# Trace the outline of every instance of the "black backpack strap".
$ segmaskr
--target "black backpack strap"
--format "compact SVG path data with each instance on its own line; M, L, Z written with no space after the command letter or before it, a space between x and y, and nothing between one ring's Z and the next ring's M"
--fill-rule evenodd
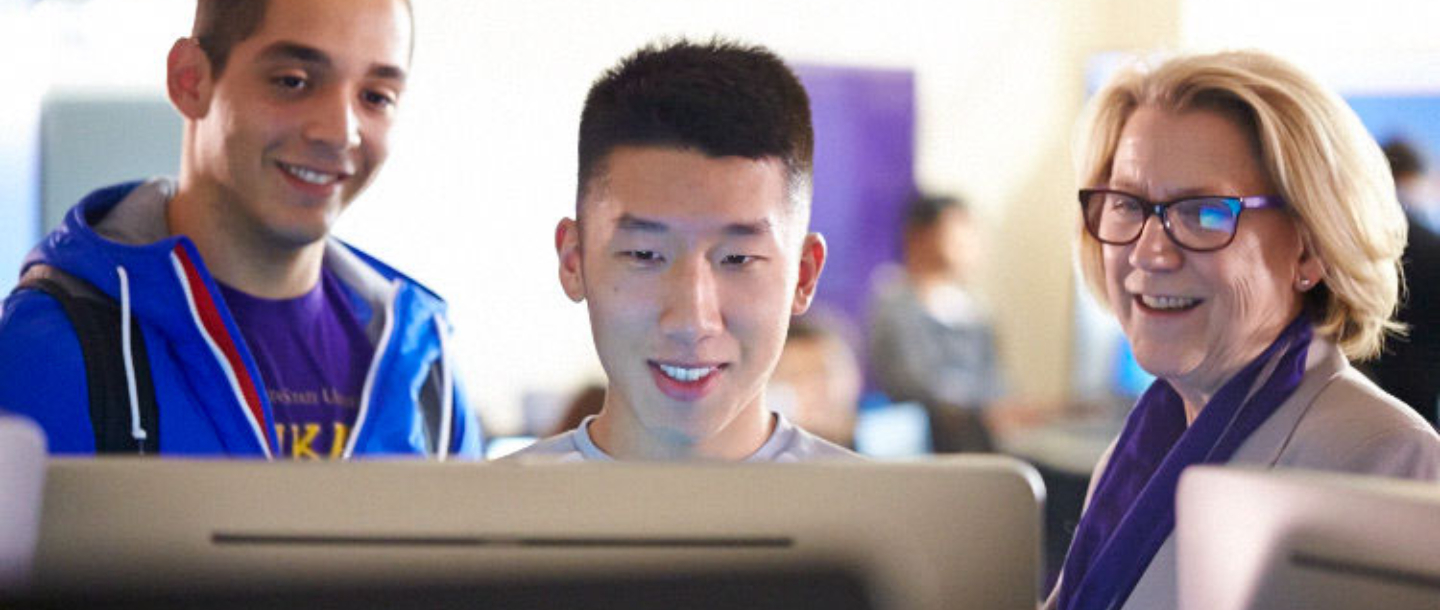
M75 331L81 347L87 377L91 420L94 430L97 453L131 453L154 454L159 452L158 414L151 371L139 323L132 314L131 349L139 408L140 425L146 431L146 439L138 442L131 434L131 413L122 344L121 313L119 304L88 282L49 265L33 265L26 270L15 290L36 289L54 298L65 312Z

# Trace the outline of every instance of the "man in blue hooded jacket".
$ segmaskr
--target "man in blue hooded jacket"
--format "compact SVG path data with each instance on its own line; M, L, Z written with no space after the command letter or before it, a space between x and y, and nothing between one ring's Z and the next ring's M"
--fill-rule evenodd
M328 235L335 220L380 170L387 155L387 137L405 86L414 32L408 0L199 0L193 36L176 41L168 56L167 94L185 123L179 179L160 178L103 188L84 198L25 261L20 288L6 300L0 318L0 406L30 416L45 430L53 453L113 451L99 440L118 433L142 452L305 459L391 454L480 457L482 432L452 373L444 301L404 275ZM119 317L102 332L120 334L115 358L98 359L81 344L91 327L80 324L54 292L35 288L47 280L118 303ZM99 366L123 368L123 387L97 393ZM115 397L130 408L102 413L97 403Z

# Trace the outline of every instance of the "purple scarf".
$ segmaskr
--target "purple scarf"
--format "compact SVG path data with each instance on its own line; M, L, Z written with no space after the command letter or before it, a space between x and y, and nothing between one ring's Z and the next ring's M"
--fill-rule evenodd
M1203 408L1192 425L1187 428L1182 399L1166 381L1156 380L1140 399L1128 419L1104 473L1079 524L1066 560L1058 603L1060 610L1114 609L1122 607L1152 559L1175 527L1175 494L1181 472L1192 464L1226 462L1241 444L1295 391L1303 375L1312 332L1310 319L1303 313L1259 356L1225 384ZM1266 366L1278 355L1278 365L1251 396L1250 392Z

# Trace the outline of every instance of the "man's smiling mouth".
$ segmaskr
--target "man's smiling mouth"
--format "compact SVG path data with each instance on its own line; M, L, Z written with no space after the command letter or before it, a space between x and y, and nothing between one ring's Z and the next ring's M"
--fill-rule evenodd
M344 179L347 174L339 173L324 172L301 166L280 162L276 164L287 174L305 183L323 186L332 184Z
M691 367L683 367L657 363L657 365L665 375L678 381L687 382L693 382L707 376L717 370L719 366Z

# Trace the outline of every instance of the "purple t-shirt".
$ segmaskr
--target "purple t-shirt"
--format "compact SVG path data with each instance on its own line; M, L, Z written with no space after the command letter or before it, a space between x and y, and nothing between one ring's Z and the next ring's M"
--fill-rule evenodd
M340 458L358 413L360 396L374 349L349 305L346 289L330 271L322 270L321 281L309 292L297 298L277 300L259 298L221 284L221 293L257 364L273 412L275 432L280 445L275 454L301 459Z

